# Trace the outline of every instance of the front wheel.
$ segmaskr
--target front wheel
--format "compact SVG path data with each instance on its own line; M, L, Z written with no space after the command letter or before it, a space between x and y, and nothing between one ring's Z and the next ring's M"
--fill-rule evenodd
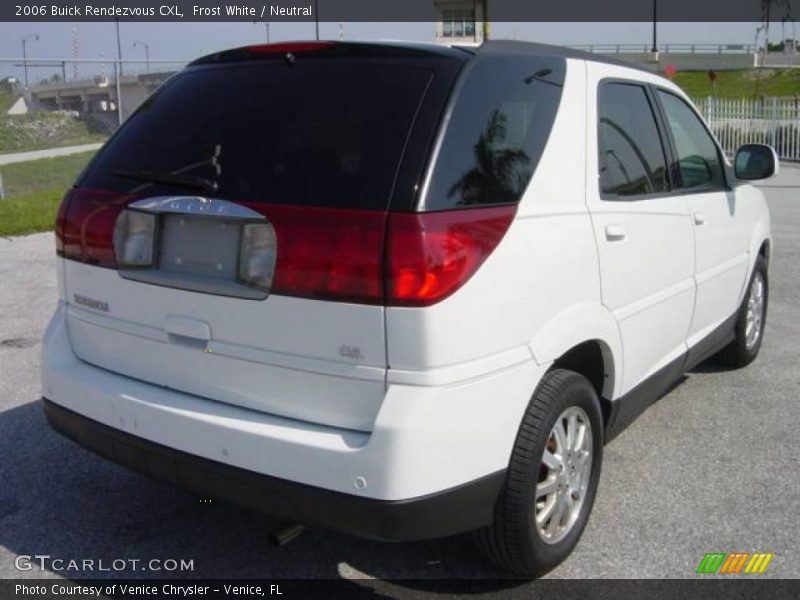
M769 292L767 266L765 258L760 255L756 261L746 294L739 311L735 327L735 339L717 355L718 360L728 366L736 368L744 367L753 361L759 352L763 338L766 321Z
M478 547L492 562L518 575L537 578L562 562L571 552L580 538L592 508L600 475L603 446L603 424L600 405L596 392L587 379L571 370L555 369L544 376L532 398L522 422L513 450L505 485L497 502L493 524L476 532L475 536Z

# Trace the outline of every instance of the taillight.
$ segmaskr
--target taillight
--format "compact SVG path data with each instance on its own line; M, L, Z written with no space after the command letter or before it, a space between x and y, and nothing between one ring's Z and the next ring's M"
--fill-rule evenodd
M499 206L499 207L420 213L394 213L389 216L389 225L387 251L387 304L405 306L427 306L444 299L466 283L502 239L514 216L517 206Z
M116 268L113 243L113 233L117 217L126 204L130 201L130 197L107 191L82 189L78 188L69 191L60 206L56 221L57 252L67 258L105 267Z
M368 304L421 307L439 302L464 285L501 241L515 215L516 206L506 206L421 213L390 213L351 209L338 209L242 202L247 206L264 215L270 225L244 225L237 278L248 285L269 290L272 294ZM56 219L56 244L58 253L67 258L100 266L117 268L117 257L126 265L153 265L153 239L155 225L146 219L117 218L134 197L107 191L76 188L70 191L63 200ZM270 283L268 276L272 260L276 266Z
M72 191L67 191L58 208L54 227L56 251L57 255L63 256L65 232L67 216L67 212Z
M277 255L271 293L276 294L380 305L383 299L382 260L386 213L372 211L245 203L252 209L264 214L275 230Z

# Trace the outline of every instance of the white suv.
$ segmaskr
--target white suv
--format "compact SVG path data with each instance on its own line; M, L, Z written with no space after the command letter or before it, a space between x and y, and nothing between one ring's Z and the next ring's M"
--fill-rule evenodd
M61 203L56 226L60 301L45 336L43 363L44 407L52 427L106 458L195 491L273 513L291 523L311 523L378 540L415 540L472 531L489 558L520 575L535 576L552 568L570 554L587 522L598 486L603 446L685 371L714 354L733 366L745 366L759 353L766 315L771 223L763 195L746 181L770 177L778 168L770 147L746 145L730 164L681 89L659 76L592 55L522 42L489 42L478 48L322 42L267 45L230 50L198 59L156 91L100 151Z

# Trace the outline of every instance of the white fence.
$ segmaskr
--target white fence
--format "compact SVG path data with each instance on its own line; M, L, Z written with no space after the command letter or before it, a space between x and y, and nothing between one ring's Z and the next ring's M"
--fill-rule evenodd
M725 152L732 155L740 145L748 143L761 143L773 146L782 160L800 161L800 97L788 98L732 99L708 97L703 99L696 99L695 102L723 147Z

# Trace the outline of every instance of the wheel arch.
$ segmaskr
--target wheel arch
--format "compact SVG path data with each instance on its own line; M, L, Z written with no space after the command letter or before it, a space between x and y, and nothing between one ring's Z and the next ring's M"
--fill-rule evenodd
M574 306L563 311L542 328L529 345L534 357L539 364L552 363L554 368L566 368L584 375L593 385L604 403L608 402L619 396L622 382L622 347L618 324L608 309L598 304Z
M611 403L606 388L613 388L613 382L614 360L609 347L603 341L595 339L583 342L565 352L553 362L551 369L566 369L577 373L585 377L594 388L600 401L604 423L608 424L611 413Z
M758 256L762 256L765 260L768 266L769 266L771 255L771 238L765 238L760 245L758 251Z

